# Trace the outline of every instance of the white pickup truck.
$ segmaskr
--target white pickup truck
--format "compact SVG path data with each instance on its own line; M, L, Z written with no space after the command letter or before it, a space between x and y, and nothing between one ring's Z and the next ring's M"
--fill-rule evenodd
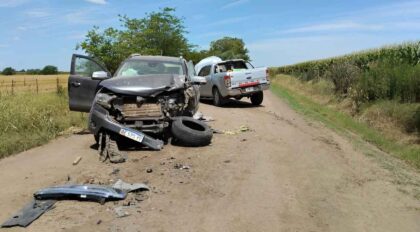
M195 65L195 70L198 75L206 78L207 84L200 86L200 97L203 99L213 99L214 106L222 106L227 98L234 98L238 100L244 97L249 97L253 105L260 105L263 100L263 90L267 90L269 87L269 81L268 68L254 68L250 63L240 59L237 59L224 61L217 57L213 56L204 59Z

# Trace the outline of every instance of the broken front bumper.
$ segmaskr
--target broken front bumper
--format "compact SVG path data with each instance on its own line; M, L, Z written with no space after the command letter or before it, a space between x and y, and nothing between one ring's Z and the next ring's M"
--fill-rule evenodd
M145 145L150 148L157 150L162 149L164 144L162 140L155 139L147 135L140 131L130 128L124 126L120 124L111 118L107 110L98 104L94 104L90 112L89 119L89 129L93 134L97 135L101 129L105 129L113 132L120 135L131 139Z

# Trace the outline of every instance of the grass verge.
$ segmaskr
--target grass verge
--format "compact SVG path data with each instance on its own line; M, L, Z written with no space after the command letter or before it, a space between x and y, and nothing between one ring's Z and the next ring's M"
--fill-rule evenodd
M349 132L359 135L362 139L375 145L380 149L397 157L405 161L418 169L420 168L420 146L413 144L399 144L398 142L388 138L375 129L371 127L366 123L357 121L348 114L341 112L337 110L318 103L310 98L299 92L293 91L285 84L274 80L271 88L272 92L283 99L295 110L313 119L320 121L330 128L331 128L343 134L349 134Z
M66 94L48 93L32 94L34 93L23 93L15 95L0 95L0 158L2 158L43 144L58 136L62 132L71 127L86 127L86 115L81 113L70 112L68 108L68 98Z

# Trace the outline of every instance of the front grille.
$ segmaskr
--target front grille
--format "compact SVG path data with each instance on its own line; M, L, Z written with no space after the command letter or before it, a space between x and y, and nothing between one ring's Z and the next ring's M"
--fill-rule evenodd
M131 103L124 103L122 109L122 114L125 120L131 120L152 119L161 118L164 116L163 115L160 104L154 103L145 103L141 104Z

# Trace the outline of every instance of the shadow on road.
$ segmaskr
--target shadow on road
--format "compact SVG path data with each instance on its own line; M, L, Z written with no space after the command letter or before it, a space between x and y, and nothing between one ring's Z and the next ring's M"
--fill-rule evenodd
M226 102L221 108L249 108L264 107L263 105L255 106L253 105L249 102L242 101L233 99L227 99ZM209 105L213 105L212 100L202 100L204 99L200 100L201 103Z

